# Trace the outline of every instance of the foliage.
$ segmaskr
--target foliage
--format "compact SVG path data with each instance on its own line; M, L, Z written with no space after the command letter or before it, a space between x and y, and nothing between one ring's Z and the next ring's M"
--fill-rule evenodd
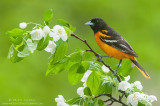
M118 80L116 76L112 75L112 73L110 70L107 74L106 69L111 70L104 63L103 65L97 62L92 56L88 56L87 51L78 49L74 52L70 54L67 54L68 46L68 40L70 36L75 30L76 28L64 20L58 20L59 25L55 25L52 30L49 27L49 23L53 17L53 9L46 11L44 15L44 24L35 24L35 27L29 31L25 30L25 27L16 28L12 30L7 32L8 35L12 44L9 50L8 57L11 61L15 63L20 61L32 53L36 50L40 51L44 50L52 55L50 56L51 60L48 64L48 68L45 75L57 74L63 71L68 71L68 79L71 85L75 85L83 81L83 87L80 87L77 91L80 97L73 98L67 101L64 100L63 96L59 96L56 100L57 104L60 104L59 99L65 106L72 105L79 105L92 106L97 105L102 106L109 101L113 102L117 101L122 104L125 104L121 100L122 98L117 99L111 96L113 93L118 92L121 98L121 93L127 97L128 104L133 104L133 102L129 99L138 92L139 95L143 94L141 87L141 84L137 83L131 84L128 83L128 80L126 80L126 76L130 75L130 70L132 69L131 64L132 64L129 60L125 60L120 67L117 76L121 75L121 81ZM152 104L150 103L157 99L140 99L137 96L137 105L141 106L147 104ZM107 96L109 100L104 100L99 96ZM32 24L34 23L26 23L26 25Z

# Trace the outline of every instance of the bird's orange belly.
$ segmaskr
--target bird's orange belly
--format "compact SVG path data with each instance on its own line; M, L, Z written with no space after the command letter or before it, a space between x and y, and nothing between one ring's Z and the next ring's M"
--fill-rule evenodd
M130 55L120 51L117 49L110 46L103 42L98 38L97 39L95 35L95 39L100 48L108 55L111 57L113 57L120 60L122 59L129 58L131 59L134 58L134 57Z

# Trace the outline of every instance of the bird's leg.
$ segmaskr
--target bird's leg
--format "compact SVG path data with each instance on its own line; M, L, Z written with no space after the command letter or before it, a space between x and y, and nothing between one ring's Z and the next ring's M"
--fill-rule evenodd
M102 57L105 57L112 58L109 56L98 54L97 54L99 58L99 60L97 61L102 62Z
M116 75L119 68L121 64L122 60L120 60L118 66L114 72L114 77Z

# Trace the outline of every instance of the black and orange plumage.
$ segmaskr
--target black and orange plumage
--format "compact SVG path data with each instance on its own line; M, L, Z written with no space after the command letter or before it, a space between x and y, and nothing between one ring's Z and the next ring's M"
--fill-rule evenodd
M136 57L138 57L138 56L132 48L124 38L118 33L113 29L106 24L103 19L99 18L93 18L95 19L91 19L88 23L87 21L86 25L90 25L90 26L94 32L95 39L100 48L108 55L111 57L113 57L119 60L120 60L119 64L116 70L115 69L115 73L116 73L123 59L129 59L133 62L143 75L145 78L150 79L150 77L147 72L143 69L141 65L137 62Z

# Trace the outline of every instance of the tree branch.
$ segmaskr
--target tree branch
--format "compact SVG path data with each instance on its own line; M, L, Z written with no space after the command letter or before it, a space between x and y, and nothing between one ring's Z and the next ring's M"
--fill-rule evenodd
M70 35L80 40L86 44L88 47L90 49L85 51L89 51L93 53L95 53L93 54L97 57L100 57L100 55L91 48L91 47L86 40L81 39L81 38L74 34L72 34ZM113 74L114 72L114 70L102 60L101 63L107 67L108 67L110 71L112 71ZM115 74L115 76L116 76L118 81L121 82L121 79L118 74Z
M110 94L101 94L97 96L94 97L97 98L102 96L106 96L110 98L111 99L109 99L103 102L107 102L111 101L112 102L108 105L111 105L115 102L117 102L121 104L123 105L121 106L129 106L121 101L121 100L124 95L122 94L123 95L118 98L120 99L117 99L111 96L113 95Z
M107 96L111 99L109 99L103 102L105 102L111 101L112 102L108 105L111 105L115 102L117 102L121 104L123 105L121 106L129 106L127 105L126 104L122 102L122 98L125 96L125 92L123 91L118 91L122 93L122 95L118 97L120 98L118 99L117 99L111 96L113 95L109 94L101 94L97 96L94 97L97 98L103 96ZM90 50L87 49L86 51L90 51L90 52L94 53L95 56L99 58L100 58L100 55L91 48L91 47L86 40L81 39L81 38L74 34L72 34L70 35L78 39L86 44L89 49ZM103 61L98 61L100 62L104 65L109 68L110 72L111 70L113 74L114 72L114 70L102 60ZM115 74L116 77L119 82L121 82L121 79L118 74Z

